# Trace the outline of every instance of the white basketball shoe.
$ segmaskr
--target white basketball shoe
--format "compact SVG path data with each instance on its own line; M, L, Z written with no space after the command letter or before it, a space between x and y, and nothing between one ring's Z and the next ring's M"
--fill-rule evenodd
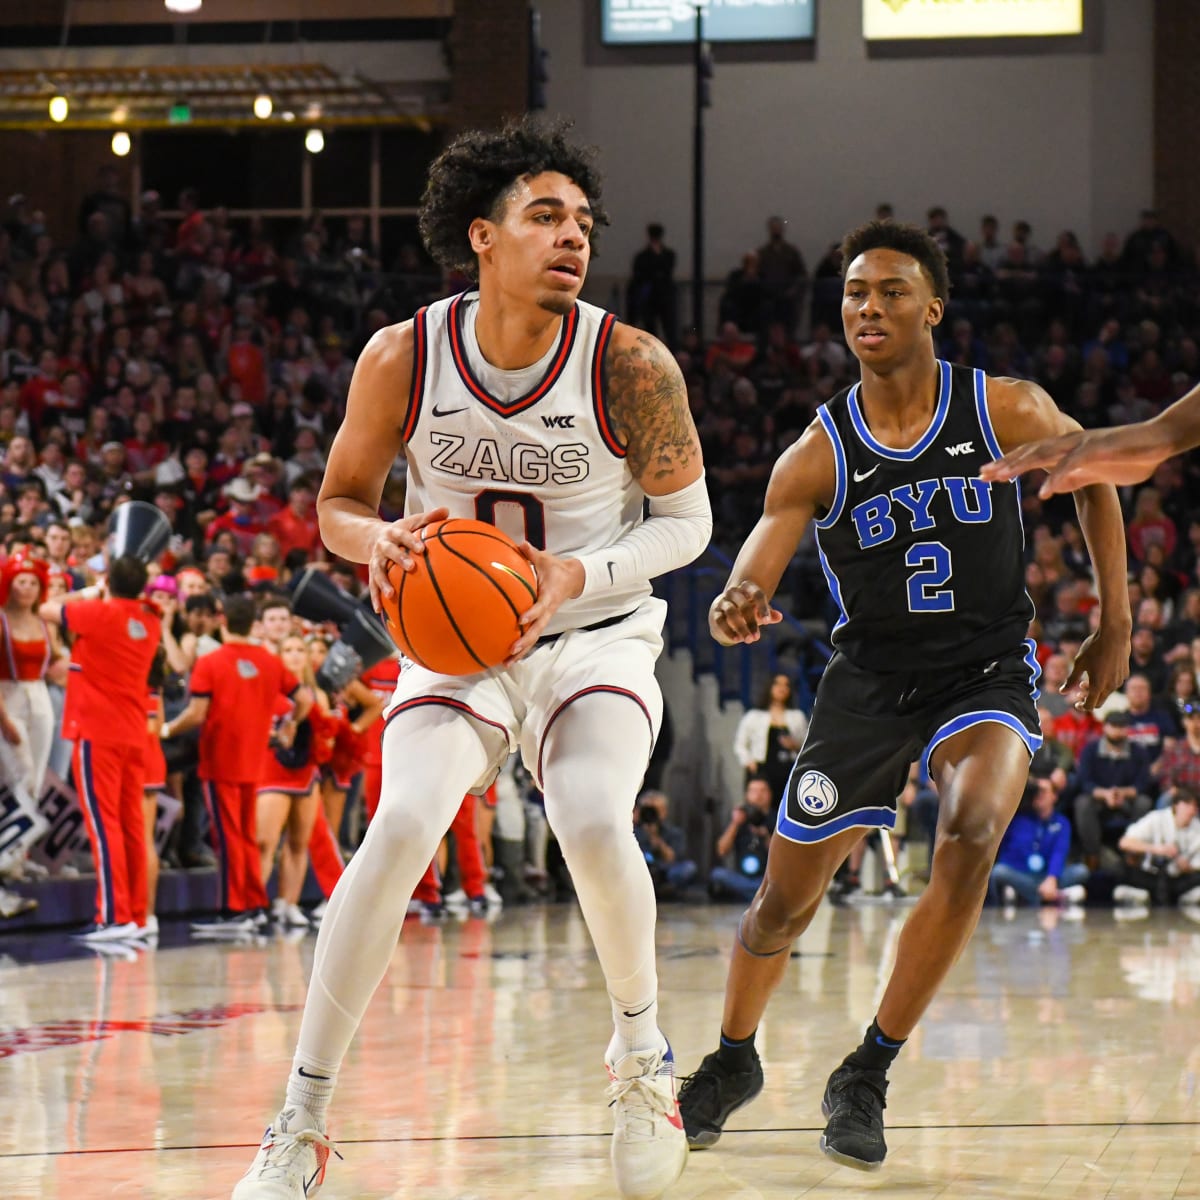
M611 1159L619 1193L627 1200L657 1200L681 1175L688 1157L688 1147L675 1093L674 1062L670 1046L665 1043L661 1049L631 1052L614 1061L606 1063L611 1081L607 1093L615 1114Z
M280 1112L272 1126L268 1127L252 1165L232 1191L232 1200L307 1200L318 1193L323 1183L329 1156L338 1153L331 1140L319 1130L307 1111L290 1105Z

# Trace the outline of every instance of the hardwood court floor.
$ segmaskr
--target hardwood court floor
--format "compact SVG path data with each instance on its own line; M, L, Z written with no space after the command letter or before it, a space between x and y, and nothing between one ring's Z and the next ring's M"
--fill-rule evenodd
M822 907L759 1034L768 1087L712 1151L694 1154L669 1200L773 1200L784 1197L1127 1198L1200 1197L1200 927L1174 911L1127 923L1097 909L1078 922L1022 911L1011 921L991 911L898 1063L888 1101L890 1159L876 1176L836 1167L818 1152L819 1102L826 1077L871 1019L906 911ZM0 1196L226 1199L279 1101L298 1026L314 938L243 945L185 944L181 930L167 930L161 949L125 960L91 954L51 961L62 940L0 938ZM341 1076L331 1125L346 1161L332 1163L321 1200L495 1200L546 1195L562 1200L612 1197L602 1054L609 1035L608 1003L582 922L572 906L505 913L498 922L429 927L411 921ZM667 907L659 925L663 1023L684 1072L713 1046L719 1022L726 956L738 908Z

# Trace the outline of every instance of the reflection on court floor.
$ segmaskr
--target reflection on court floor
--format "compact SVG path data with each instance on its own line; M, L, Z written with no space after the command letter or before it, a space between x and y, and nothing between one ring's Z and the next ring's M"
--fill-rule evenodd
M887 1114L890 1158L879 1176L865 1176L833 1165L816 1150L823 1082L873 1015L907 910L824 908L799 946L758 1038L768 1077L763 1097L733 1118L719 1148L693 1156L670 1197L735 1200L866 1195L973 1198L1200 1197L1200 928L1175 911L1128 923L1098 909L1077 920L1021 911L1012 920L991 911L894 1069ZM0 1138L5 1197L226 1198L277 1107L295 1041L315 939L261 938L235 944L193 944L182 928L167 928L158 951L97 956L49 934L0 937ZM322 1196L333 1199L496 1200L549 1193L562 1200L612 1197L602 1056L609 1036L609 1007L585 928L573 907L507 911L498 922L423 926L411 920L342 1073L330 1123L346 1161L333 1163ZM684 1072L714 1045L720 1019L726 960L737 908L665 907L658 920L663 1023Z

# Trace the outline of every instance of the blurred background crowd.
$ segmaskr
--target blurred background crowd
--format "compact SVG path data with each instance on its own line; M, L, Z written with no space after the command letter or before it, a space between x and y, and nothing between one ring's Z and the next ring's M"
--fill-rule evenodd
M232 219L185 188L168 216L156 191L142 193L136 215L108 171L80 204L75 238L59 242L48 231L36 197L12 196L0 214L0 528L3 606L13 630L35 609L28 589L9 585L35 560L43 596L62 597L103 577L105 528L114 508L135 499L157 506L173 530L145 589L163 617L161 664L149 699L148 730L184 711L196 661L221 643L226 598L250 593L258 604L249 636L282 652L309 686L336 631L295 617L287 601L289 581L315 563L347 597L362 596L363 568L333 559L322 546L314 507L329 444L341 420L356 356L374 331L467 282L441 276L413 244L386 265L360 217L292 223ZM1074 710L1057 691L1097 611L1091 569L1069 498L1044 504L1026 488L1027 587L1035 604L1044 745L1034 761L1030 791L997 869L996 900L1063 903L1089 896L1138 905L1189 898L1200 854L1195 795L1200 786L1200 511L1195 463L1176 459L1122 498L1128 521L1129 585L1135 622L1131 679L1096 718ZM930 208L926 226L947 252L954 290L937 340L945 360L1037 381L1085 428L1149 418L1200 382L1200 281L1193 256L1147 210L1132 230L1085 249L1073 233L1035 230L1017 216L981 214L961 233L943 207ZM620 315L660 335L678 357L704 447L718 549L734 554L758 515L772 463L858 370L841 336L839 254L834 245L810 269L782 216L768 216L761 246L747 250L720 287L717 330L709 340L683 325L669 237L654 223L631 266ZM761 875L772 815L806 724L785 674L746 716L735 749L746 774L746 795L716 797L724 812L715 846L687 845L679 811L698 798L665 796L653 774L634 814L635 829L664 898L706 886L715 897L751 895ZM506 774L497 797L479 803L455 836L478 841L483 872L450 856L417 899L424 913L440 913L447 897L482 914L500 903L570 891L528 779ZM353 851L369 808L378 712L366 693L387 694L387 678L361 692L324 696L325 713L341 712L346 733L333 770L335 728L309 755L305 797L324 814L340 859ZM158 845L168 868L209 869L213 861L193 737L166 740L166 777L146 784L177 803L155 806ZM42 677L55 713L48 751L20 784L35 796L72 774L61 719L69 646L50 629ZM827 641L831 605L810 530L780 590L781 606ZM936 820L936 798L917 769L904 799L909 843L924 846ZM0 871L18 881L48 869L23 838L6 847ZM383 497L384 517L402 514L406 471L398 458ZM11 713L0 730L12 746L32 738ZM274 830L284 856L307 845L297 831ZM306 922L293 894L281 919ZM87 871L86 855L49 868ZM263 846L262 869L269 875L278 847ZM860 853L840 886L852 895Z

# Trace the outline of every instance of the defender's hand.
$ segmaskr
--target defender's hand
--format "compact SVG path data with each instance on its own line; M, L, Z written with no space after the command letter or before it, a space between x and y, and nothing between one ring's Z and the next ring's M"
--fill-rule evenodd
M1148 478L1170 451L1152 425L1136 425L1101 430L1081 431L1029 443L982 467L980 474L985 480L1008 481L1030 470L1043 469L1049 472L1038 491L1043 500L1057 493L1071 492L1096 483L1110 483L1120 486L1138 483Z
M1076 692L1074 707L1079 710L1091 712L1104 702L1112 692L1119 688L1129 675L1130 635L1128 631L1106 630L1102 627L1087 638L1075 659L1068 677L1060 690L1065 694Z
M731 646L741 643L751 643L759 640L761 626L777 623L783 619L781 612L772 608L761 587L751 581L744 581L727 588L712 604L709 611L709 626L712 637L723 646Z
M417 514L381 526L370 556L369 565L369 584L372 607L376 613L381 613L381 596L393 597L395 592L387 577L388 564L395 561L405 572L415 569L415 562L412 556L424 552L424 545L416 533L426 525L446 519L450 514L447 508L439 508L430 512Z

